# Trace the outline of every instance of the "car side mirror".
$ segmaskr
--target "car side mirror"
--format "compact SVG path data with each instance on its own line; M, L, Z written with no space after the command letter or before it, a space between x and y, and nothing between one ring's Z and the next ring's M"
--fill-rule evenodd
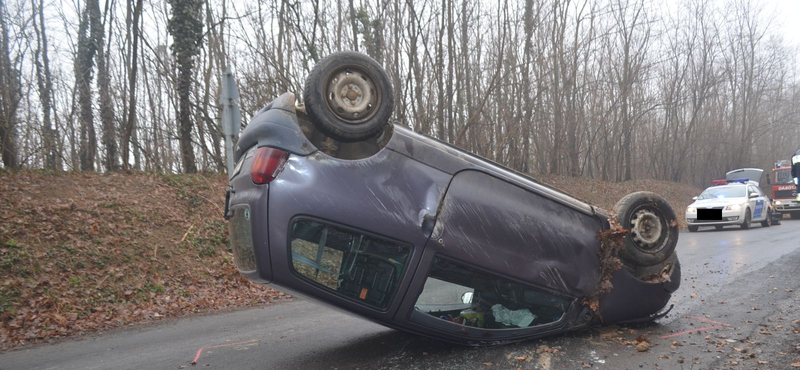
M472 292L466 292L462 294L461 299L461 300L463 304L472 304L473 297L474 293Z
M696 196L691 199L695 201L698 200L698 197Z
M749 198L755 198L759 196L759 194L754 192L753 192L749 194Z

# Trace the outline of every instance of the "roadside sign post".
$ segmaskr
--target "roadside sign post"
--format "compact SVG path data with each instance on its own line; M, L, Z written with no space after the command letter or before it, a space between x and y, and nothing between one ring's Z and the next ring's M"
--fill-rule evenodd
M222 84L222 90L219 102L223 107L221 125L222 123L223 134L225 138L225 145L227 161L227 168L229 177L233 175L234 166L233 159L233 148L232 146L234 137L238 136L241 124L241 113L237 101L239 98L238 88L234 77L229 66L227 67L223 75Z

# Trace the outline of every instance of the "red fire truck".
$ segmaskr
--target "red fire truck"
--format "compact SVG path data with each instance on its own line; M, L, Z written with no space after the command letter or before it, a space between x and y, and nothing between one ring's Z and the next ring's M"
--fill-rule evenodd
M782 161L777 163L768 182L772 184L772 192L773 204L776 211L782 214L790 214L793 219L800 219L800 201L797 200L797 191L791 175L791 168L789 164Z

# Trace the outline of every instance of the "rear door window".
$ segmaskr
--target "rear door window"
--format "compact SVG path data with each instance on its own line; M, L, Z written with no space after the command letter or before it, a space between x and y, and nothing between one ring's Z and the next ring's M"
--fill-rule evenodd
M453 324L486 329L523 329L560 321L569 308L573 299L553 294L533 287L436 256L429 275L415 305L415 310L419 311Z
M411 255L411 247L344 227L308 219L297 219L291 225L291 255L293 272L312 283L346 298L357 301L380 310L386 310L394 297Z

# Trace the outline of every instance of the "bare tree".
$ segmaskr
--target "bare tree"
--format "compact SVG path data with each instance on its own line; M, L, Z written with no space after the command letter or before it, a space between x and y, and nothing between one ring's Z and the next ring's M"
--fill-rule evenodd
M12 63L11 56L8 19L8 10L4 0L0 0L0 43L0 152L4 166L16 169L19 165L17 154L17 112L22 96L20 76L20 72L16 63Z
M173 38L172 51L178 71L177 82L177 92L179 99L177 118L179 123L180 133L179 137L183 167L186 173L193 173L197 171L191 133L193 125L191 96L193 71L196 57L199 53L199 45L202 40L202 1L196 0L169 0L172 12L168 27L169 31Z

